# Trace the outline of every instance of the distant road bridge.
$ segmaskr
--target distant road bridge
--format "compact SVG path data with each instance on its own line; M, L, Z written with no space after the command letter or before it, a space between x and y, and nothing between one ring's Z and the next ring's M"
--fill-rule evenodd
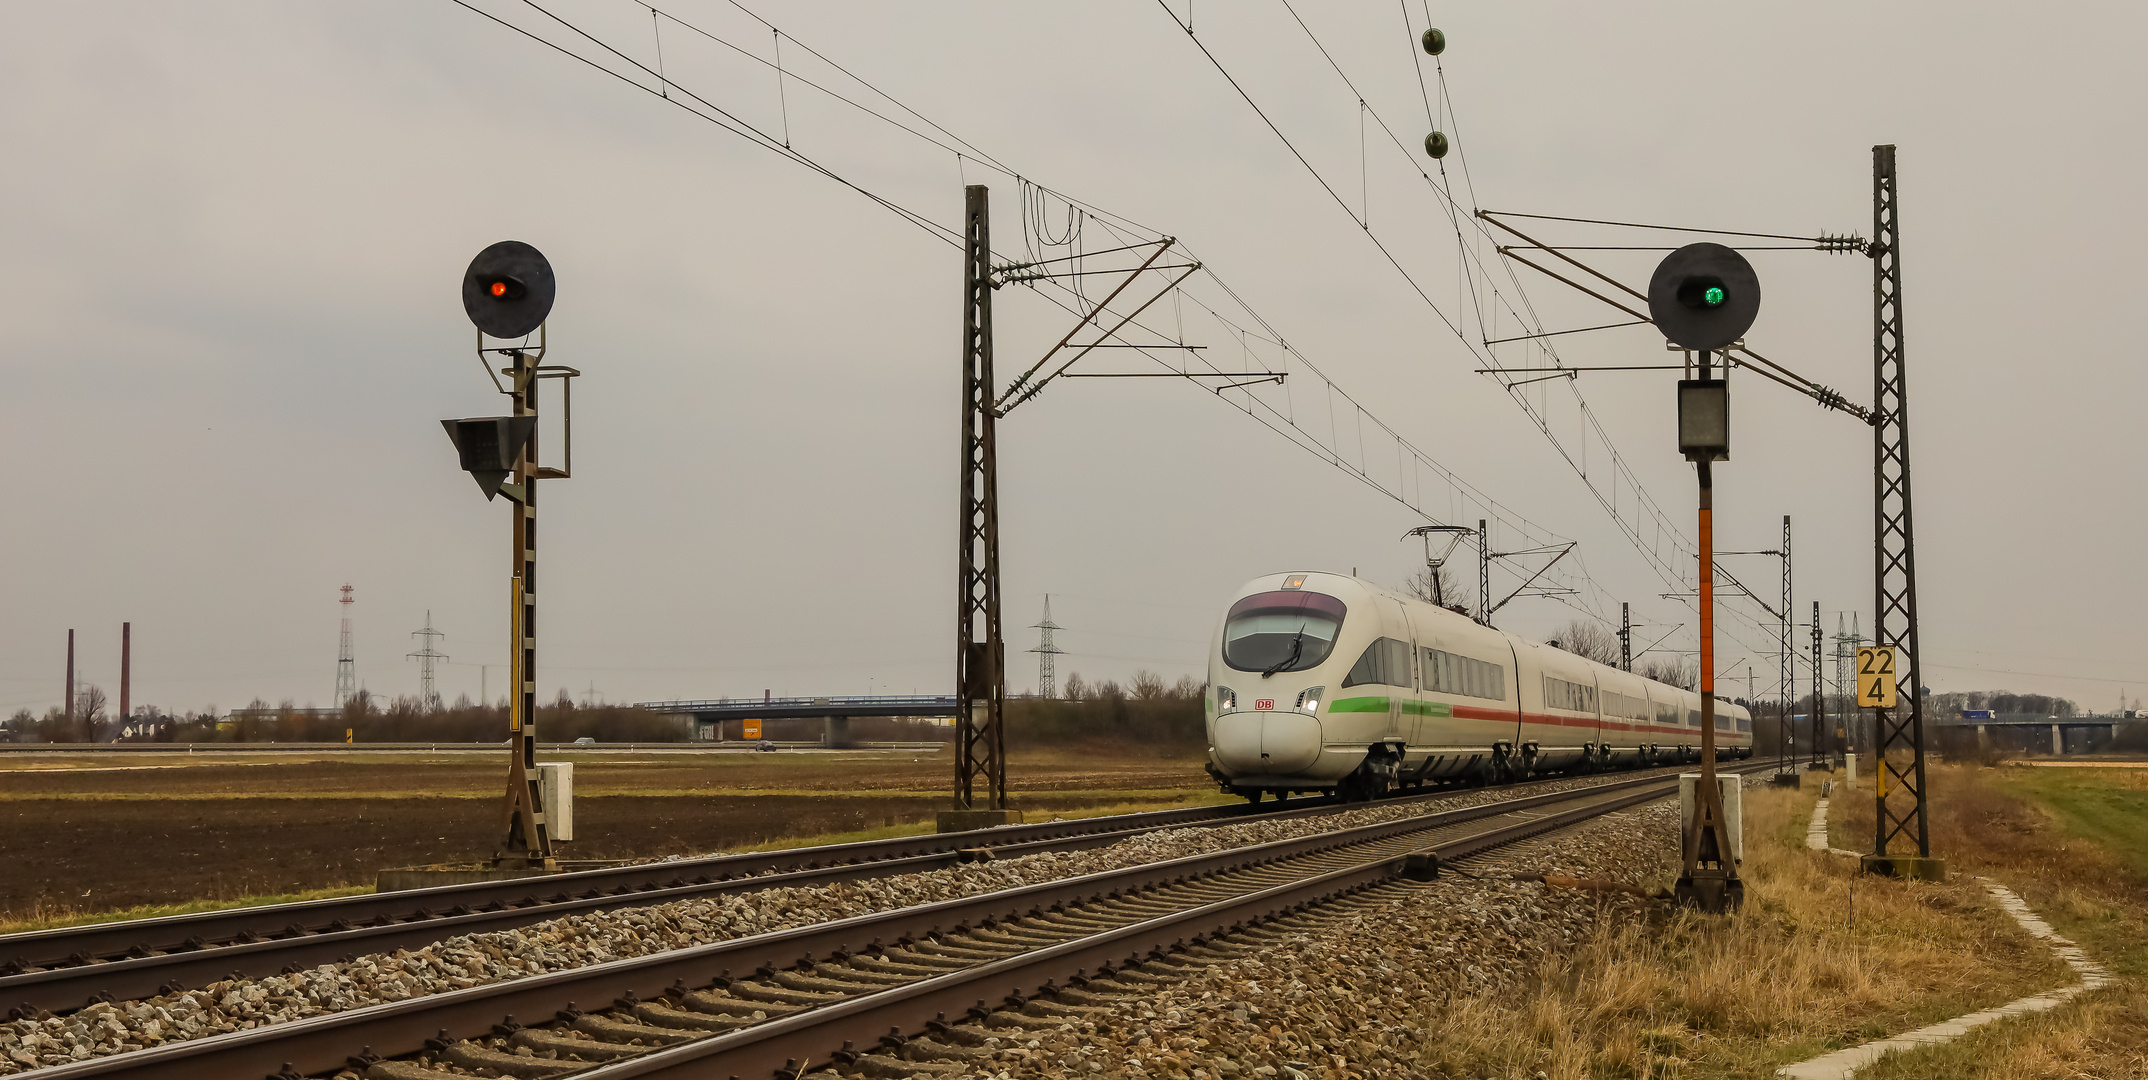
M719 739L724 720L823 719L823 745L849 745L848 720L859 718L952 718L956 715L957 699L950 695L855 695L845 696L660 701L635 703L635 707L655 713L691 717L694 728L691 736L698 741Z
M1974 729L1980 744L2003 732L2007 749L2041 751L2047 747L2053 755L2092 752L2108 747L2118 726L2135 722L2135 718L2116 716L2059 717L1972 711L1959 716L1940 719L1935 726L1942 729ZM2048 744L2043 738L2048 731Z

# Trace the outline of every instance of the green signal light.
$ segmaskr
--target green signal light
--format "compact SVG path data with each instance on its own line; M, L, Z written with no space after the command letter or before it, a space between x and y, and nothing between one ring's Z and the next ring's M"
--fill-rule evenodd
M1724 289L1718 286L1711 286L1704 290L1702 297L1704 304L1710 307L1718 306L1725 302L1727 297Z

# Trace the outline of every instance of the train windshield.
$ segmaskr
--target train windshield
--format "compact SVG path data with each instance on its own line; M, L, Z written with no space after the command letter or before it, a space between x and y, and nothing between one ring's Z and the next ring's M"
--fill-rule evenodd
M1224 631L1223 658L1234 669L1267 673L1303 670L1316 666L1329 656L1347 610L1338 598L1316 593L1278 590L1256 594L1238 601L1229 611Z

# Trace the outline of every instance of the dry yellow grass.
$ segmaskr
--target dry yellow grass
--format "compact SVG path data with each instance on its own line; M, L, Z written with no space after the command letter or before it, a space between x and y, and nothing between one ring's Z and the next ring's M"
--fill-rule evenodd
M1490 994L1430 1010L1426 1063L1453 1074L1554 1078L1765 1076L1781 1065L2008 1001L2070 980L2069 972L1993 906L1973 883L1960 879L1941 885L1860 877L1850 861L1804 849L1803 834L1817 795L1815 776L1804 790L1756 788L1747 793L1746 904L1735 916L1710 917L1664 907L1643 925L1605 926L1582 949L1551 959L1521 990Z
M171 916L246 907L261 906L369 893L375 891L371 885L339 887L280 894L248 895L178 904L146 905L119 910L87 911L64 907L38 905L20 913L11 913L0 918L0 935L23 933L55 928Z
M2120 980L2116 987L2083 997L2057 1010L1979 1028L1957 1043L1891 1056L1860 1076L1860 1080L2137 1080L2148 1076L2148 875L2148 802L2124 796L2148 789L2148 777L2129 771L1946 768L1932 773L1935 843L1960 871L1988 875L2018 893L2058 931L2076 940ZM1848 826L1867 831L1872 827L1868 794L1845 803Z

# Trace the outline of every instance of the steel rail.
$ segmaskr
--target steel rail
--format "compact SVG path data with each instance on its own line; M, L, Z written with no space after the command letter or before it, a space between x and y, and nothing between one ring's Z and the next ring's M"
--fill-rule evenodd
M11 1017L72 1010L101 1001L130 1000L197 987L219 979L268 976L370 954L419 947L457 935L502 931L585 912L787 887L872 879L946 868L986 853L1017 854L1099 847L1159 829L1331 812L1343 805L1324 798L1276 804L1276 811L1249 816L1247 806L1200 807L1024 827L1013 827L591 871L188 915L131 924L108 924L0 938L0 982L0 1001ZM45 962L25 961L16 941L42 947ZM159 945L141 935L146 924L164 935Z
M263 977L367 954L421 946L455 935L511 929L594 909L644 905L729 893L873 878L945 868L984 850L1011 855L1102 846L1157 829L1279 819L1335 812L1347 804L1322 797L1253 805L1209 806L627 866L83 926L0 936L0 1006L14 1016L69 1011L97 1001L133 1000L233 977ZM1452 788L1390 798L1389 803L1450 797ZM1552 775L1508 786L1518 787L1568 778Z
M1164 886L1562 803L1595 801L1594 815L1675 792L1677 777L1654 776L1536 795L1053 881L419 997L40 1069L41 1080L105 1077L223 1080L332 1071L347 1066L357 1048L380 1048L389 1056L415 1052L429 1043L488 1036L515 1016L550 1018L567 1003L647 1000L728 977L730 972L780 971L810 958L841 958L904 942L1073 905L1105 901ZM1515 838L1561 827L1572 812L1531 819L1498 831Z
M676 886L912 858L1015 843L1131 832L1332 808L1341 804L1322 797L1281 801L1268 808L1239 805L1205 806L941 834L928 834L764 852L732 854L577 871L490 882L478 882L0 935L0 970L74 966L143 951L194 950L255 940L283 939L394 920L431 919L456 910L473 911L499 906L526 907L545 902L541 897L617 897ZM1 1002L11 978L0 977Z
M574 1073L575 1080L704 1080L708 1077L794 1076L831 1060L836 1049L898 1040L901 1032L923 1033L936 1020L989 1010L990 1004L1021 1002L1062 982L1102 975L1159 954L1184 949L1252 924L1368 889L1403 875L1408 860L1387 854L1337 869L914 983L895 987L739 1030L666 1048ZM1434 845L1422 852L1445 863L1660 798L1663 791L1643 791Z

